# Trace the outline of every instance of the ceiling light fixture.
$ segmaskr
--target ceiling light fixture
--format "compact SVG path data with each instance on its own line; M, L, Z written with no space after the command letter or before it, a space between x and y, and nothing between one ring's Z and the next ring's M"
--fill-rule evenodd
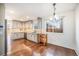
M12 10L8 11L12 14L14 14L14 11Z
M61 20L65 17L61 16L61 17L56 15L56 3L53 3L53 7L54 11L53 9L54 13L53 11L53 17L49 18L49 20L47 22L52 25L55 26L57 26L55 25L61 21L59 20Z
M28 19L31 17L27 16L25 17Z

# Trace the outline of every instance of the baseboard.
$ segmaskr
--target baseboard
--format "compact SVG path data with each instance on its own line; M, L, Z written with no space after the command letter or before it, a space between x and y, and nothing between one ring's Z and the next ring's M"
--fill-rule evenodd
M48 43L49 44L61 47L73 50L75 51L75 49L74 48L70 48L65 46L59 45L58 44Z
M5 54L1 54L0 56L5 56Z
M28 39L27 39L29 41L35 43L39 43Z
M26 39L24 38L19 38L15 39L11 39L14 41L17 40Z
M75 49L76 54L79 56L79 52L78 54L79 51Z

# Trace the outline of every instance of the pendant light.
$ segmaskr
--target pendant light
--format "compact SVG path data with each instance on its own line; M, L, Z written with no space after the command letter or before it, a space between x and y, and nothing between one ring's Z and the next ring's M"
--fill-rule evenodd
M51 30L53 27L53 31L56 32L56 30L62 30L59 32L64 32L62 31L63 27L63 20L64 16L61 16L57 15L56 10L56 5L58 4L54 3L51 5L53 6L53 10L52 17L48 19L49 20L45 22L49 25L47 26L51 26Z
M57 17L56 10L56 3L54 3L52 4L53 8L53 14L52 18L49 19L49 21L47 21L47 23L53 26L57 26L58 23L61 23L61 20L64 18L61 16L62 17L58 16Z

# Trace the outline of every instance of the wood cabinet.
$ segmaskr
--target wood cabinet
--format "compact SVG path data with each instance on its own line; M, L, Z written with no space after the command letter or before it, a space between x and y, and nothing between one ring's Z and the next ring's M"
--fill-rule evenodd
M41 45L46 45L47 43L47 34L37 34L38 43L43 44Z

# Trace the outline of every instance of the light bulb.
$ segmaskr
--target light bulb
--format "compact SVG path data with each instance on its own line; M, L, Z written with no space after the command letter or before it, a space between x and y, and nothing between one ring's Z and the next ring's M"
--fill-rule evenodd
M12 14L14 14L14 11L12 10L8 11Z

